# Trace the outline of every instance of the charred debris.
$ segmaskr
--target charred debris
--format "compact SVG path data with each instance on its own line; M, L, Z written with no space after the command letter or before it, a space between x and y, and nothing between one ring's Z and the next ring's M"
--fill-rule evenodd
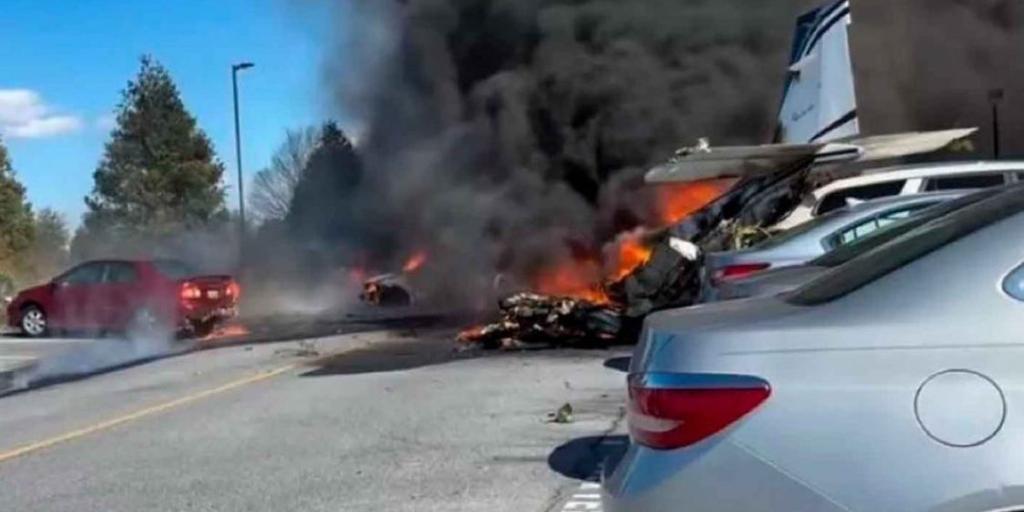
M499 302L500 320L494 324L469 330L459 336L459 342L494 347L514 347L526 340L556 345L576 344L599 346L616 341L626 343L635 342L644 317L652 312L696 304L702 287L704 256L710 252L734 250L750 246L772 236L770 229L797 208L804 197L820 186L858 172L856 164L936 151L946 148L957 149L976 129L962 129L931 132L919 132L863 138L836 144L782 144L712 149L705 139L692 148L683 148L668 162L649 171L647 182L688 182L728 177L739 179L727 191L678 223L658 234L658 240L647 260L621 279L604 284L605 301L525 294L517 295Z
M459 344L489 348L517 348L530 345L602 346L612 343L633 341L643 318L653 311L696 303L700 289L700 270L705 252L742 248L766 236L764 226L771 226L793 210L810 187L809 172L813 156L791 164L788 170L742 178L733 187L675 226L647 235L653 244L648 259L623 277L603 284L600 294L587 298L529 293L515 293L498 300L498 319L492 323L464 330L458 337ZM404 306L412 303L415 293L409 279L410 272L402 272L375 276L364 282L361 297L363 301L376 306ZM685 149L677 157L688 154Z
M458 337L459 343L490 348L516 348L527 344L603 346L614 342L633 343L645 316L655 311L692 305L699 300L705 254L710 252L734 250L750 246L771 236L769 229L789 215L811 191L831 181L858 173L855 163L876 161L958 147L976 129L964 129L868 137L840 144L783 144L711 149L706 141L678 152L671 160L647 173L647 182L690 182L726 178L737 178L731 188L673 226L645 237L654 241L648 259L623 277L603 284L601 292L585 298L520 292L498 300L499 316L494 323L465 330ZM370 279L364 287L363 299L375 304L402 303L414 295L402 273Z
M598 301L580 298L538 295L529 293L517 294L499 301L499 320L491 324L466 330L457 337L462 344L478 344L485 348L516 348L526 344L585 346L601 346L613 343L634 343L644 316L654 311L691 305L698 300L701 287L701 270L705 253L747 247L769 236L765 228L774 225L796 208L804 194L812 188L809 171L814 158L808 158L781 172L741 179L728 191L676 225L657 234L649 259L623 278L603 285L606 300Z

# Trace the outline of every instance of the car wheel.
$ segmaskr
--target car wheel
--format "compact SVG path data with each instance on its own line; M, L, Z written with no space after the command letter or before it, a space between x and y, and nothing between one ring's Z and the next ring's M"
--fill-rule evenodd
M40 307L33 305L29 305L22 310L20 322L20 326L23 333L29 337L36 338L42 337L46 335L48 331L48 320L46 314Z
M208 336L213 333L217 325L217 321L212 319L208 320L196 320L191 322L192 332L193 336L201 338Z

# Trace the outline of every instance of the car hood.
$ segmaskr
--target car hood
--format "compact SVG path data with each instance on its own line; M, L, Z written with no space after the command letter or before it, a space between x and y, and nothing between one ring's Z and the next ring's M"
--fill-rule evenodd
M15 294L15 298L25 297L29 297L38 295L47 292L50 283L45 283L25 289L24 289Z

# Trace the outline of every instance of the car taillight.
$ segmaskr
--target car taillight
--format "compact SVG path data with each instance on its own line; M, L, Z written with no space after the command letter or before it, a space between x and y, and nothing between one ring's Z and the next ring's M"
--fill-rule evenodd
M768 263L750 263L748 264L738 264L726 266L718 271L715 277L720 280L734 279L747 276L768 269L771 265Z
M186 283L181 286L180 294L181 300L196 300L202 298L202 292L200 288L194 284Z
M233 299L238 300L241 294L241 287L236 281L232 280L227 287L225 292L227 296Z
M735 375L650 373L631 375L629 379L629 405L628 420L631 434L637 443L652 448L662 450L681 448L695 444L721 431L752 411L767 399L771 393L770 385L765 381L755 377Z

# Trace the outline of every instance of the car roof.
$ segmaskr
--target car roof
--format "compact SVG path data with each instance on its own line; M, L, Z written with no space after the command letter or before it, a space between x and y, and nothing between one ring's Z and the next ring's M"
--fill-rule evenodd
M866 211L873 211L884 210L892 206L898 206L925 202L942 201L957 198L975 192L975 190L947 190L949 191L929 192L892 196L860 201L852 205L835 210L836 212L845 213L851 215Z
M814 195L819 197L834 190L862 185L917 178L992 172L1008 172L1017 171L1024 172L1024 160L1001 160L992 161L941 162L887 167L867 170L856 176L837 180L815 190Z

